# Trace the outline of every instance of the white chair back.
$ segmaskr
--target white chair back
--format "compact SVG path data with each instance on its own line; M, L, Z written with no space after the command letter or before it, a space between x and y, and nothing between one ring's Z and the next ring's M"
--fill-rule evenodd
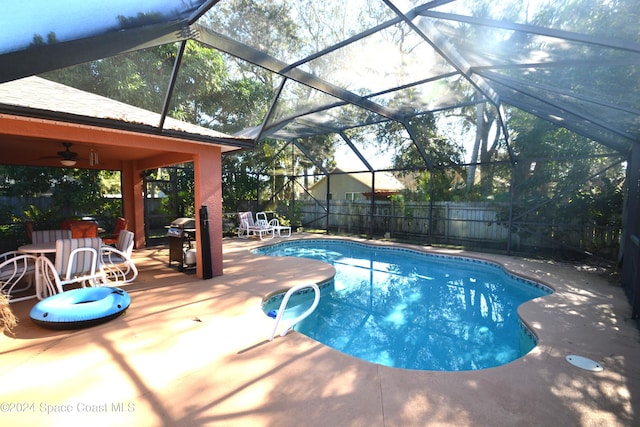
M137 278L138 271L132 259L132 254L134 243L134 233L127 230L120 230L115 249L113 246L103 245L101 249L101 266L105 274L110 286L115 285L119 285L132 282Z
M58 239L56 242L56 247L55 268L61 278L69 278L75 276L91 275L98 271L100 267L99 255L102 242L100 238L80 238L76 239ZM76 253L73 257L71 256L74 251L83 248L90 248L95 251L82 250Z
M134 233L130 231L126 230L120 230L118 237L118 239L116 244L116 248L126 255L127 258L131 258L133 248L134 244Z
M256 223L260 223L264 222L268 223L267 216L265 212L257 212L256 215Z

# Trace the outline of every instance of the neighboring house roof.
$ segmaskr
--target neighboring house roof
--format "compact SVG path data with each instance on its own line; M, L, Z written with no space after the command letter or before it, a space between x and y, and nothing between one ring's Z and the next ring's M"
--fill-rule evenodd
M402 190L406 187L389 172L375 172L375 193L392 192L397 192ZM368 172L355 171L351 171L339 168L335 168L330 173L330 175L343 175L348 176L352 179L357 181L370 188L372 181L372 174ZM326 176L312 185L311 189L318 185L326 180Z
M40 110L50 111L98 119L112 120L132 124L141 124L157 128L160 124L161 114L136 107L129 104L81 90L36 76L32 76L5 83L0 85L0 104L8 105ZM175 131L202 136L227 140L246 140L246 138L232 136L207 128L168 117L166 117L163 128Z

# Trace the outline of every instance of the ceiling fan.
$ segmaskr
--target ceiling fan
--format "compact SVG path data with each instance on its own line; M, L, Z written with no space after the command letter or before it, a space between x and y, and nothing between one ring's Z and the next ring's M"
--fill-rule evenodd
M60 161L63 166L74 166L77 161L77 153L69 150L73 143L61 143L66 147L64 151L60 151L57 153L60 158Z

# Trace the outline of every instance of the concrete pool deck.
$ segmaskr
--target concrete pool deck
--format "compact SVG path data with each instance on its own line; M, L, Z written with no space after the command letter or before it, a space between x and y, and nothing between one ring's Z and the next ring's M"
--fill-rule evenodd
M224 275L204 281L167 267L168 253L164 248L150 248L134 253L141 273L136 283L125 286L133 301L125 315L103 325L75 331L52 331L33 325L28 316L34 300L11 305L21 321L12 334L0 336L0 426L205 426L552 426L632 426L640 416L640 336L623 290L595 268L544 261L432 248L423 249L440 253L465 254L499 262L516 273L554 287L556 293L521 305L519 314L540 339L537 347L525 357L503 366L479 371L455 372L410 371L371 364L334 351L295 332L268 342L273 321L259 311L262 298L275 290L333 276L333 267L317 261L293 258L273 258L249 254L249 249L269 242L231 238L224 241ZM597 361L605 370L592 373L573 366L564 359L568 355L580 355ZM296 234L293 238L324 237Z

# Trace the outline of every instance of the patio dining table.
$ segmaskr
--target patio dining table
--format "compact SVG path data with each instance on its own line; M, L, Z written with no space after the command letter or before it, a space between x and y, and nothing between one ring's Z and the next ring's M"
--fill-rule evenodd
M35 243L24 245L17 248L18 252L27 254L31 254L39 256L48 253L56 253L56 242L54 241L52 242Z

